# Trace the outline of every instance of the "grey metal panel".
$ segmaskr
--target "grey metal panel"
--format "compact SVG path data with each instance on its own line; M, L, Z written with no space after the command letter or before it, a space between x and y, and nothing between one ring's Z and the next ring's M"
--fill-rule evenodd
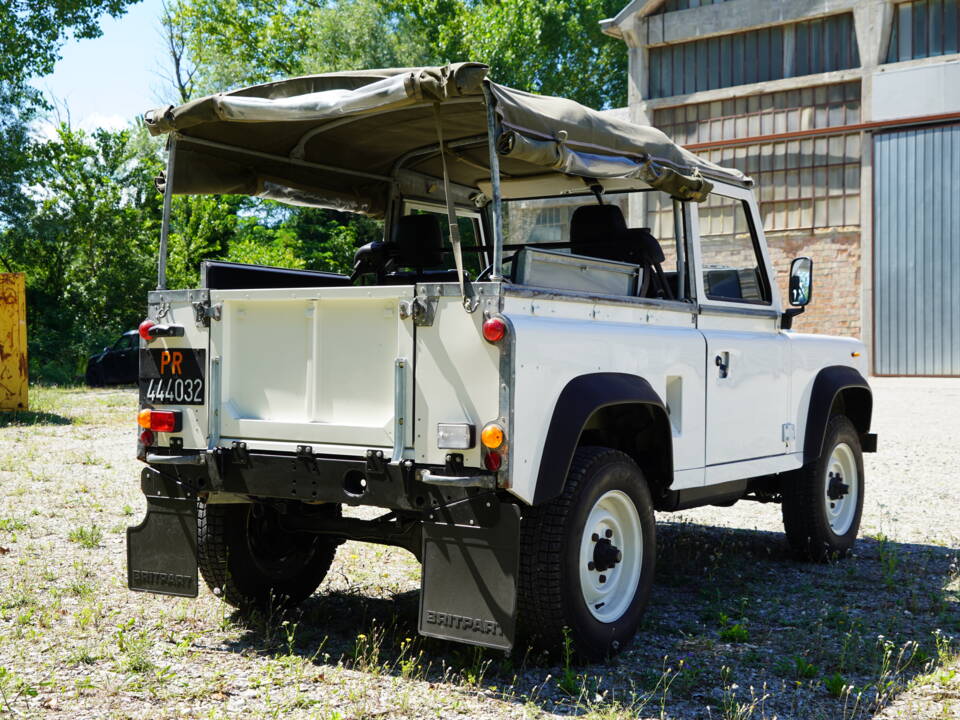
M892 131L875 136L874 258L875 370L880 375L960 375L960 201L960 124Z

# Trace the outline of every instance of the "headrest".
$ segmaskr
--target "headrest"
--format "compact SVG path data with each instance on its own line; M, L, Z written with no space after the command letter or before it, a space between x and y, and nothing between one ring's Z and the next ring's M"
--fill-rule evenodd
M659 242L651 233L649 228L632 228L624 231L622 238L624 248L623 255L629 257L629 261L646 266L656 265L664 262L665 256L662 248Z
M571 251L576 254L615 260L620 259L621 254L616 246L618 238L627 228L623 214L618 205L598 205L578 206L572 216L570 226ZM600 244L595 248L591 248L591 244Z
M401 217L396 225L394 239L397 246L397 262L400 267L435 268L444 265L442 256L443 242L441 228L437 215L431 214L418 214Z

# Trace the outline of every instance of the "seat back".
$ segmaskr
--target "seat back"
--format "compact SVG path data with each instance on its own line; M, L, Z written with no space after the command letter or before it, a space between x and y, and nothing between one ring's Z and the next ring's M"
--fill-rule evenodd
M621 241L623 233L627 230L625 219L619 205L589 205L577 207L571 218L570 227L570 235L571 253L578 255L627 262L631 261L625 255Z
M622 243L622 251L631 261L640 265L643 270L643 280L640 290L640 296L674 299L674 293L662 269L661 263L666 259L659 241L652 235L649 228L632 228L624 231Z
M419 270L443 267L443 242L440 222L435 214L405 215L399 219L395 228L394 240L397 249L396 262L399 267L415 268Z

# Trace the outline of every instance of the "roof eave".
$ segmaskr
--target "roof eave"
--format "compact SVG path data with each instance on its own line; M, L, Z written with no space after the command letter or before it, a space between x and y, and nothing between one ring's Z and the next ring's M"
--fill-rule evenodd
M646 16L653 12L663 4L664 0L631 0L617 15L609 19L601 20L600 23L602 32L613 37L622 38L622 33L619 28L628 19L635 14Z

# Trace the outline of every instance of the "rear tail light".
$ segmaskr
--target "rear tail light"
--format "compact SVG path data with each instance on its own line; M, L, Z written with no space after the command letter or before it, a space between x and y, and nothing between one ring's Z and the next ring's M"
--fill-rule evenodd
M481 432L481 442L484 448L483 462L487 470L495 472L501 469L503 461L503 454L506 450L505 443L506 438L504 429L499 423L491 422L485 425Z
M140 442L143 446L148 447L152 446L154 441L154 432L148 429L144 429L141 433L139 437Z
M503 318L497 316L493 316L485 320L482 326L482 333L484 338L491 343L496 343L503 339L507 332L507 324Z
M138 422L139 426L147 430L157 432L179 432L182 427L182 413L179 411L160 411L145 409L139 412L138 417Z
M502 464L502 456L496 452L489 452L484 455L484 465L487 470L495 472L499 470Z

